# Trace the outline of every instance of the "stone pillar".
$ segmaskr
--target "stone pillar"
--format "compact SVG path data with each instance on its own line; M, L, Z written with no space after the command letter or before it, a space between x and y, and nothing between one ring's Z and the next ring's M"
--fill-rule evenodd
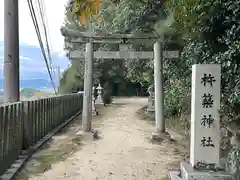
M198 64L192 66L192 83L191 116L191 122L190 155L190 163L185 162L181 164L181 178L185 180L203 180L207 179L216 180L231 180L231 175L225 173L223 168L222 170L219 163L220 139L220 117L219 113L220 107L220 96L221 66L214 64ZM176 179L176 174L170 173L171 179ZM220 168L222 171L218 172Z
M209 164L219 164L220 136L220 118L219 114L220 106L220 78L221 72L220 65L193 65L192 70L192 90L191 113L191 123L190 158L190 162L193 167L198 162L203 161Z
M97 89L97 93L98 95L96 100L96 104L103 104L102 95L103 88L101 87L100 82L98 86L96 89Z

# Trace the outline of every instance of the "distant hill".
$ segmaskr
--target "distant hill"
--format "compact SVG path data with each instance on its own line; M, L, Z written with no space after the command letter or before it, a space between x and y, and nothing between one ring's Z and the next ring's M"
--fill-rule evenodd
M22 96L26 97L30 97L35 96L33 95L37 92L41 92L40 91L35 89L29 88L25 88L21 90L20 93Z
M36 89L37 90L52 89L52 83L50 81L43 79L26 79L24 80L20 80L20 87L21 89L26 88ZM0 89L3 89L4 87L4 80L0 78Z

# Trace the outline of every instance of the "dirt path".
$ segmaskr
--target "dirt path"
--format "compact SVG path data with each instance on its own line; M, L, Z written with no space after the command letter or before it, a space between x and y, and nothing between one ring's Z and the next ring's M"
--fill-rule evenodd
M165 180L169 170L175 169L179 167L179 162L182 158L184 151L182 147L175 142L165 141L158 143L152 143L148 138L155 129L150 123L138 119L135 112L146 103L145 99L136 99L132 98L123 100L117 99L117 105L112 105L104 110L104 115L94 119L93 126L100 131L100 139L94 141L88 138L80 138L76 140L77 123L73 125L60 135L54 136L55 140L48 143L48 148L38 152L26 166L17 179L22 180L25 174L25 179L36 180L159 180ZM49 167L42 168L42 172L32 168L36 166L43 166L44 162L40 160L47 154L55 156L55 162L52 157ZM62 151L71 151L72 154L67 153ZM36 159L38 159L38 165L36 165ZM61 152L56 156L59 151ZM58 151L55 151L57 147ZM38 174L33 174L38 172Z

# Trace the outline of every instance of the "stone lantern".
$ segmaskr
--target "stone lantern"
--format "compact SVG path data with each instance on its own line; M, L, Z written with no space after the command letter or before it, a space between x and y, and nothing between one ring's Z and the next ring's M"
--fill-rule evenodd
M155 103L154 100L155 96L154 95L154 86L152 85L150 85L148 89L149 96L148 101L148 106L147 111L150 112L154 112L155 111L154 104Z
M103 88L101 86L99 82L97 89L96 87L97 91L97 95L98 94L96 101L96 104L103 104L102 95Z

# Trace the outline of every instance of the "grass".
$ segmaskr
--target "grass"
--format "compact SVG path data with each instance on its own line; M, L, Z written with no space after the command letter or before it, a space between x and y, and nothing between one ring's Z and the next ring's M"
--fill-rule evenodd
M56 148L51 148L47 147L46 148L47 144L41 149L39 154L37 154L31 158L31 159L26 165L24 169L18 173L15 179L16 180L28 180L31 176L35 176L38 174L45 173L43 172L47 171L52 168L52 165L65 160L80 149L81 149L81 145L82 146L80 137L78 137L71 139L69 143L63 144L62 144Z
M184 137L185 140L183 141L178 141L177 143L187 149L187 156L189 153L188 154L189 146L189 134L185 132L189 132L188 131L186 124L183 124L186 122L182 122L179 117L174 117L170 118L166 118L166 128L167 128L172 131L175 132L183 137ZM154 126L155 126L155 118L154 113L146 113L147 106L145 106L141 108L136 112L139 119L148 121L148 122ZM161 139L160 141L153 140L151 141L153 144L157 144L161 143ZM176 142L172 140L174 139L170 139L171 144L172 143L176 143Z
M170 118L166 118L166 127L173 130L177 132L183 136L189 135L185 132L188 132L187 126L185 122L181 121L179 117L172 117ZM145 106L141 108L136 112L138 117L142 120L145 120L154 125L155 125L155 120L154 113L146 113L147 106Z
M34 157L26 164L26 168L23 169L18 175L16 179L17 180L28 180L29 178L30 177L34 175L34 176L38 174L43 173L48 170L51 169L52 165L58 162L60 162L66 160L69 156L73 154L81 148L80 138L79 137L71 140L71 143L70 143L63 145L63 144L56 149L46 153L44 153L38 156Z
M171 179L168 174L167 176L160 180L171 180Z

